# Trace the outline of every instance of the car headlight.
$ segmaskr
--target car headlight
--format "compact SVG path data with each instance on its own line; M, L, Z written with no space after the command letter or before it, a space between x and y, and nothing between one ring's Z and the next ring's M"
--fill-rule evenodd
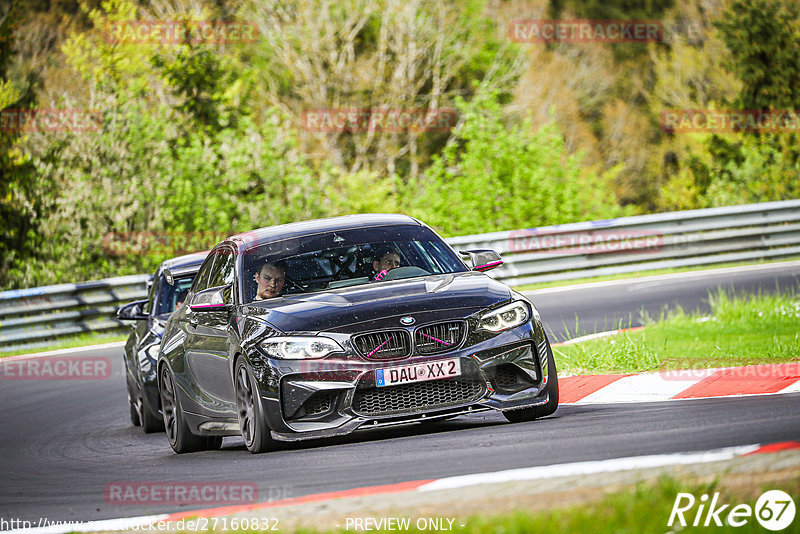
M322 358L332 353L341 352L345 352L342 348L335 340L324 337L276 337L269 338L261 342L261 346L269 357L281 359L309 359Z
M516 301L484 314L479 319L478 324L479 328L493 332L500 332L523 324L529 320L530 314L527 305L521 301Z

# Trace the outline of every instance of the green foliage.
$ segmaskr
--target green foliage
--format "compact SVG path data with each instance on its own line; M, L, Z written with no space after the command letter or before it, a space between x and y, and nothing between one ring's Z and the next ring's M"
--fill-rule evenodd
M731 65L744 84L737 102L740 109L753 110L791 110L800 108L800 66L797 61L800 51L800 6L792 0L734 0L716 25L731 53Z
M480 94L470 102L457 100L461 121L452 139L432 164L412 204L412 211L447 235L461 235L619 216L625 212L616 204L609 185L618 169L599 174L581 165L581 155L567 153L561 134L552 123L532 134L530 121L508 125L502 120L502 110L494 95Z
M619 216L654 209L684 209L800 197L800 151L796 134L668 134L659 128L663 109L743 108L800 109L800 79L796 58L800 53L799 7L788 0L647 0L542 0L525 5L544 17L664 20L664 43L564 43L539 46L510 42L506 22L521 17L518 4L483 0L411 2L399 0L320 2L313 0L196 0L190 9L178 2L143 2L136 0L13 0L8 14L0 6L0 108L65 107L97 109L104 117L99 132L0 132L0 284L5 288L71 281L150 270L173 249L124 256L108 249L108 236L146 232L207 248L221 235L294 220L362 212L406 212L425 220L450 236ZM458 126L454 131L313 131L301 122L308 109L369 108L459 109ZM197 18L245 21L258 29L257 42L233 44L110 42L103 37L109 23L159 19L190 21Z
M93 105L104 118L99 132L73 132L39 133L28 147L35 174L47 183L58 184L51 199L52 209L41 216L41 260L21 263L15 275L17 283L31 285L153 270L181 242L191 241L199 248L211 247L223 236L258 227L323 216L328 212L320 196L319 182L278 113L268 108L256 124L245 106L239 105L226 81L233 77L230 59L205 48L192 48L183 44L169 51L135 48L127 55L118 48L104 46L95 35L78 35L66 45L67 59L75 64L100 95ZM120 256L114 251L131 249L125 246L109 247L109 240L144 233L166 240L166 247ZM131 4L122 0L104 4L109 13L92 12L96 25L133 13ZM159 102L149 98L154 88L169 97ZM144 91L139 78L149 78L151 91Z
M15 264L36 253L36 230L40 222L38 218L42 209L42 201L40 191L42 184L34 173L30 162L20 149L21 135L15 128L17 111L31 107L33 101L32 80L21 76L13 67L14 38L24 20L23 0L15 0L0 10L0 112L6 112L0 118L0 287L4 285L4 280L15 275Z
M685 157L682 170L665 184L662 190L664 206L673 209L688 209L743 204L796 198L800 197L800 166L794 146L795 135L785 133L762 137L746 134L729 134L725 135L693 134L700 142L700 148L689 152Z

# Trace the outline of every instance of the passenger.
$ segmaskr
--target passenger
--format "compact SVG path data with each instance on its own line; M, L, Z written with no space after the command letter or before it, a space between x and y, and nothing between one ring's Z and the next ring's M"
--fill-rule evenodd
M188 292L188 287L187 289L181 290L176 291L176 294L175 301L176 299L175 308L173 309L177 310L183 303Z
M401 259L399 254L394 248L385 248L377 250L374 261L373 260L374 280L379 281L383 279L390 270L401 266Z
M280 262L272 263L268 262L264 264L256 275L255 279L258 285L256 290L255 301L268 299L280 296L283 287L286 280L285 273L286 270L285 265Z

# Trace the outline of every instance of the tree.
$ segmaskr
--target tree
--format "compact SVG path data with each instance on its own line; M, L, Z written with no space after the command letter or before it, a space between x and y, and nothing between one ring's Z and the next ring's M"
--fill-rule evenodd
M800 7L795 1L775 0L734 0L719 21L715 23L731 53L731 66L743 83L736 103L741 110L791 110L800 107L800 65L797 60L800 55Z
M14 57L13 52L15 35L23 22L23 0L15 0L6 6L8 10L0 11L0 177L0 264L0 287L12 287L17 284L11 281L9 271L14 270L24 259L36 254L36 241L37 217L41 212L41 201L39 184L30 162L19 147L23 133L17 128L20 110L31 108L33 101L33 77L23 76L14 69Z
M581 165L582 154L570 154L566 151L563 138L554 124L547 125L532 134L529 119L511 125L505 121L496 95L482 92L469 102L460 99L456 101L463 118L454 136L427 172L412 203L412 211L447 235L461 235L497 231L619 216L626 212L618 206L610 184L619 168L600 174Z

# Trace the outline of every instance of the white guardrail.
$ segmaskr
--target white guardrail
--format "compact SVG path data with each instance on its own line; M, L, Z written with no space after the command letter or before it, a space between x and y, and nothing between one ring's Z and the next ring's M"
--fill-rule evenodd
M800 199L775 202L655 214L448 238L447 242L456 250L493 249L503 256L504 264L488 274L513 286L677 267L800 256ZM117 307L127 302L146 297L146 285L149 275L134 275L76 284L67 284L0 292L0 352L49 343L53 338L82 332L112 330L125 326L113 316Z

